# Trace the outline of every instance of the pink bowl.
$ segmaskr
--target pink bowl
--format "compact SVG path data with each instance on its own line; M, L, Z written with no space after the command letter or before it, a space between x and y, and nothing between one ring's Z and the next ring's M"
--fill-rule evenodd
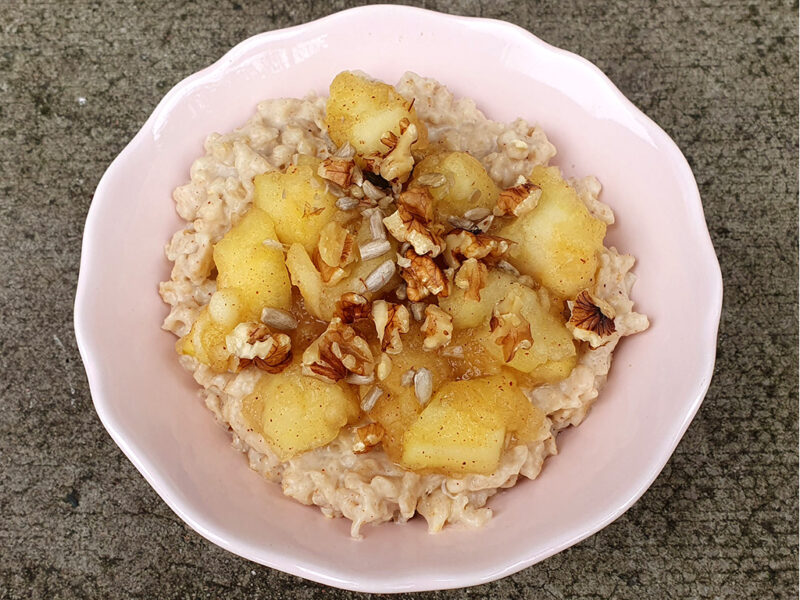
M579 57L548 45L522 29L504 22L450 16L406 7L374 6L345 11L298 27L258 35L241 43L211 66L181 82L166 95L141 130L108 169L99 184L87 218L75 309L75 331L98 415L114 440L167 504L192 528L219 546L259 563L332 586L370 592L395 592L459 587L483 583L514 573L580 541L616 519L639 498L663 468L700 405L712 376L722 293L721 275L706 227L696 183L686 161L671 139L622 95L596 67ZM170 192L188 179L188 169L209 133L230 131L251 116L259 99L324 92L336 72L356 68L393 83L406 69L439 79L458 95L470 97L495 121L520 117L541 124L560 152L556 161L568 175L596 174L604 186L603 199L613 207L619 219L609 232L610 243L636 256L639 279L633 294L638 309L651 317L652 328L620 344L609 382L585 424L560 436L560 454L550 459L538 481L524 481L490 501L496 517L481 531L449 530L431 537L422 521L368 528L363 541L350 540L347 521L326 519L316 510L283 497L279 488L248 469L244 457L230 448L230 438L198 399L194 382L176 363L173 337L158 328L167 310L157 295L157 283L167 278L170 268L162 247L180 225Z

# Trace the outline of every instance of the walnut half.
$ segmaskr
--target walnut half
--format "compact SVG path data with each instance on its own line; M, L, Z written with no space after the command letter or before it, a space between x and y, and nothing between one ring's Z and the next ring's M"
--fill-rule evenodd
M391 215L382 221L394 238L401 242L407 242L412 245L417 254L422 255L429 254L433 257L439 256L444 247L440 235L441 225L435 223L434 217L433 198L426 187L414 187L398 195L397 202L397 210Z
M259 323L250 322L239 324L226 338L226 347L232 355L238 358L238 368L244 368L252 364L261 369L270 373L278 373L282 371L288 366L292 359L291 340L289 336L283 333L272 333L266 325Z
M465 295L467 299L479 302L481 298L480 291L486 286L488 274L487 266L473 257L465 261L456 273L454 281L456 287L466 290Z
M568 300L567 304L571 312L567 325L576 339L588 342L594 349L608 342L610 337L616 330L614 319L617 313L610 304L603 300L593 297L587 289L578 294L574 302Z
M492 338L496 344L502 347L503 355L505 362L510 362L518 351L531 348L533 341L529 322L522 315L523 302L519 295L511 293L495 306L490 322L491 334Z
M331 181L342 188L348 188L350 185L355 164L352 158L346 158L333 156L322 161L318 169L317 174L324 179Z
M435 305L429 304L425 310L425 320L421 326L421 330L424 336L423 343L424 350L435 350L443 347L449 344L452 340L453 324L451 315Z
M449 296L449 282L443 272L429 256L420 256L410 249L405 252L403 265L398 261L401 266L401 277L406 281L407 287L406 293L409 300L413 302L419 301L430 295L445 297Z
M403 347L400 335L408 332L410 327L409 310L403 305L376 299L372 307L372 314L378 337L381 344L381 350L389 354L399 354Z
M313 255L313 260L323 279L328 284L333 285L342 279L346 274L344 268L356 260L355 243L354 237L349 232L336 222L330 222L322 229L317 247Z
M412 171L414 166L414 159L411 152L411 145L418 140L418 131L416 125L403 118L400 123L400 134L399 138L391 134L385 142L382 138L383 144L392 149L382 160L379 171L380 175L388 181L405 182Z
M339 381L351 374L364 377L373 376L374 366L374 359L367 341L358 335L353 328L343 323L338 317L334 317L325 332L307 348L302 357L303 373L312 376L331 382Z
M347 292L341 296L335 307L335 313L341 320L344 324L351 324L358 320L370 318L372 308L371 304L367 298L360 294L352 292Z
M500 261L513 242L501 237L481 233L477 234L461 229L457 229L450 232L446 237L446 244L445 257L449 265L456 265L460 260L474 258L492 265Z
M535 209L542 194L541 188L529 181L521 175L515 186L502 191L499 195L497 200L497 204L493 211L495 216L512 216L519 217L530 212Z
M378 423L371 423L355 429L355 438L353 450L354 454L359 454L367 452L379 444L382 440L385 432L383 427Z

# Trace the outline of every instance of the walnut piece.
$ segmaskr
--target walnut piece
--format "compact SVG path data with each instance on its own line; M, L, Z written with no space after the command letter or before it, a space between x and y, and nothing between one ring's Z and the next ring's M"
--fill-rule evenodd
M407 284L407 296L410 301L417 302L432 294L446 298L449 294L449 282L443 272L429 256L420 256L411 249L407 249L404 257L406 266L401 268L401 276Z
M593 297L586 289L578 294L574 302L570 301L566 302L572 314L567 322L567 326L572 332L574 337L579 340L588 342L593 349L608 342L610 337L616 330L614 319L616 315L614 308L607 302L601 299Z
M421 326L421 330L424 336L423 343L423 348L428 351L437 349L448 345L452 339L453 324L451 315L446 312L435 305L429 304L425 310L425 320Z
M445 258L449 264L454 264L463 259L474 258L493 265L500 261L513 242L501 237L481 233L477 234L461 229L457 229L449 233L446 237L446 243Z
M374 363L372 353L366 340L358 335L353 328L342 323L341 319L334 317L325 332L307 348L302 357L304 375L315 376L326 381L335 382L341 380L351 374L365 377L373 375Z
M358 320L370 318L372 308L368 299L360 294L352 292L347 292L341 296L335 307L335 315L340 318L343 323L347 324L351 324Z
M382 350L388 354L399 354L403 347L400 335L409 332L410 318L408 309L403 305L376 299L372 306L372 315Z
M382 440L385 432L383 427L378 423L371 423L355 429L355 440L353 448L354 453L359 454L367 452L379 444Z
M257 367L270 373L278 373L284 370L291 361L292 357L290 337L283 333L272 333L269 327L261 323L249 322L238 324L226 338L226 347L233 356L238 358L238 369L244 368L252 363Z
M331 181L342 188L346 188L350 186L355 164L352 158L343 158L334 156L323 160L318 169L317 174L324 179Z
M516 185L501 192L497 200L497 204L493 211L495 216L512 216L519 217L530 212L535 209L542 194L541 188L529 181L524 177L520 176L516 183Z
M355 250L355 239L348 231L336 222L330 222L322 229L317 247L313 255L313 260L324 281L330 285L334 285L346 276L345 267L354 262L357 258Z
M403 183L407 180L414 166L414 159L411 153L411 145L418 140L418 131L416 126L405 118L400 121L400 134L399 138L392 133L386 141L380 140L391 149L381 162L379 173L386 181Z
M414 187L398 195L397 202L397 210L391 215L382 221L391 234L400 242L408 242L419 255L429 254L434 258L442 252L444 245L440 235L442 228L434 219L433 199L426 187Z
M532 338L530 324L522 315L523 301L519 295L511 293L495 306L490 322L491 334L492 338L496 344L502 347L505 362L510 362L518 351L532 348Z
M474 258L470 258L463 263L455 275L454 282L457 288L466 290L465 295L466 298L477 302L481 300L480 291L487 285L488 270L486 265Z

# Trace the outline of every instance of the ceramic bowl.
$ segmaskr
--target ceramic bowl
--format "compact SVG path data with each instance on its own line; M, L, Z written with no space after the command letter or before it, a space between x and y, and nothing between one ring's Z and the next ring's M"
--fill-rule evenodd
M394 592L471 586L512 574L582 540L615 520L644 493L668 460L701 403L712 376L722 291L720 270L708 234L695 180L682 154L667 134L630 103L596 67L576 55L551 47L524 30L505 22L450 16L408 7L374 6L345 11L301 26L257 35L239 44L213 65L183 80L164 97L144 126L102 176L87 217L75 310L75 330L97 413L115 442L163 499L189 526L217 545L252 561L333 586L371 592ZM260 478L230 446L230 437L198 399L196 385L175 359L173 336L159 329L167 310L157 294L157 284L170 274L163 246L180 225L170 193L187 179L191 162L203 153L203 139L212 132L228 132L248 119L261 99L324 92L334 75L346 69L359 69L393 83L407 70L438 79L459 96L471 97L491 119L506 121L521 117L541 125L560 152L555 161L568 176L594 174L604 183L603 199L616 211L617 222L609 231L607 243L636 255L639 280L632 293L639 309L651 318L651 329L620 343L607 386L584 424L560 434L558 455L549 459L539 479L523 481L489 501L496 516L480 530L451 529L429 536L423 520L366 528L364 540L352 541L346 520L328 520L317 510L283 497L279 486Z

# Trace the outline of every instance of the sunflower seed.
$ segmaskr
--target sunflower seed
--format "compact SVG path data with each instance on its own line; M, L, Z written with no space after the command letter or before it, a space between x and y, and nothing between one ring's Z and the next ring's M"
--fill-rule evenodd
M401 283L395 290L395 294L398 300L402 301L407 299L407 283Z
M381 256L391 250L391 245L389 241L385 239L377 239L359 246L360 255L362 260L367 260Z
M361 408L365 413L373 409L377 401L381 396L383 392L380 387L375 386L367 393L361 401Z
M499 269L507 272L512 274L519 277L520 273L512 264L505 260L499 260L496 265Z
M463 358L464 354L463 346L457 345L459 346L448 346L441 350L441 355L447 357L459 358Z
M388 377L391 372L392 368L392 362L387 354L382 354L377 364L376 369L376 374L379 381L384 381Z
M355 209L359 204L359 200L348 196L340 198L336 201L336 205L339 210L346 211L350 211Z
M326 187L327 191L338 198L344 197L346 195L346 191L336 183L326 180Z
M280 242L276 240L272 239L267 239L263 241L263 245L267 247L273 248L279 250L283 252L286 251L285 246Z
M370 373L369 375L360 375L352 373L346 377L345 380L348 383L356 385L365 385L374 382L374 374Z
M375 292L379 290L387 284L393 277L396 268L393 260L387 260L370 273L364 281L364 284L368 291Z
M384 197L385 194L376 186L370 181L365 179L362 185L362 189L367 197L375 201L379 200Z
M373 240L386 239L386 234L383 222L383 215L381 211L375 208L370 215L369 220L370 230Z
M423 319L426 307L426 303L420 302L413 302L410 306L412 315L416 321L422 321Z
M449 224L456 228L461 229L470 230L475 224L471 221L462 217L455 216L451 216L447 219Z
M358 165L354 165L351 174L351 182L355 185L359 187L363 184L364 179L363 177L363 173L361 169Z
M482 207L478 207L469 210L464 213L464 218L473 221L479 221L483 219L491 214L490 210Z
M333 156L340 158L344 158L349 159L354 157L355 153L355 149L351 146L349 142L345 142L345 144L337 149Z
M446 178L443 174L439 173L426 173L415 179L419 184L424 185L430 187L438 187L442 185L447 182Z
M429 400L432 394L432 375L429 369L423 367L416 372L413 378L415 394L421 406L425 406Z
M296 329L298 326L298 322L292 314L287 311L269 307L263 309L261 316L261 321L265 324L276 329L286 331Z

